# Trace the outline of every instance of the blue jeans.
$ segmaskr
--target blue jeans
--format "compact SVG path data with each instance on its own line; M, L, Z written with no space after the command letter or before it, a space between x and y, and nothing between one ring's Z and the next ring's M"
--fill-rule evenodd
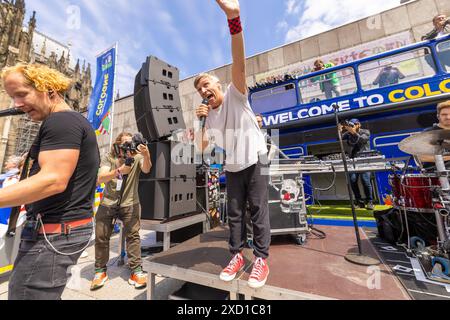
M18 255L14 264L14 268L10 279L8 297L9 300L60 300L68 279L67 269L76 264L82 252L68 256L60 255L53 250L41 235L35 240L27 240L23 237L26 230L23 231ZM73 229L70 235L48 235L47 237L50 243L59 251L63 253L70 253L78 251L84 248L90 239L93 231L92 224Z
M360 176L366 198L367 201L373 201L373 188L371 182L371 173L369 172L365 172L363 173L350 173L350 176L351 186L356 199L354 200L358 201L362 201L361 193L360 192L358 182Z

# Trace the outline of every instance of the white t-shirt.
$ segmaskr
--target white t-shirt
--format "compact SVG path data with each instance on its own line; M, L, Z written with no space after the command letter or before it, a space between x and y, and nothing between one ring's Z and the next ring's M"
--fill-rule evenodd
M18 175L14 175L5 179L3 183L3 188L10 186L19 182L20 178Z
M258 162L258 155L267 155L267 149L263 134L259 128L255 115L250 106L247 95L241 94L233 84L230 84L226 90L222 106L211 110L206 121L206 126L208 137L210 137L212 143L222 148L226 151L226 160L225 171L232 172L239 172L248 168Z

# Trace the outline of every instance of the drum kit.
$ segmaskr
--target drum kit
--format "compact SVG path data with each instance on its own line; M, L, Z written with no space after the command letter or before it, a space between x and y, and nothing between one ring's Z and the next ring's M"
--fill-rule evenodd
M450 207L450 187L449 176L450 170L446 170L444 158L450 155L450 130L435 130L414 135L402 141L399 145L399 149L420 159L428 158L427 162L434 158L435 166L434 172L423 169L420 174L413 174L404 172L400 175L391 175L389 179L393 192L393 199L394 207L404 213L408 242L408 252L418 259L425 273L430 279L450 284L450 221L449 217ZM436 241L430 242L428 246L424 240L418 237L410 237L407 212L435 215L437 234Z

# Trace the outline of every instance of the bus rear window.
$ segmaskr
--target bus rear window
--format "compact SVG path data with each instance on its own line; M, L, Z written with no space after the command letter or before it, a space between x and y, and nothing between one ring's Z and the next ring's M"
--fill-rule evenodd
M252 108L255 113L264 113L273 112L282 109L291 107L295 107L297 104L297 97L294 83L292 83L260 91L251 94Z
M353 69L352 67L343 69L320 75L304 79L299 82L300 95L302 100L301 103L304 104L314 103L320 101L330 99L355 93L357 90L357 86Z
M437 49L439 61L442 67L446 72L450 72L450 41L447 41L440 43L437 45Z
M436 66L430 50L429 48L420 48L400 54L374 60L360 65L358 69L363 90L371 90L371 89L387 87L423 78L432 76L436 74Z

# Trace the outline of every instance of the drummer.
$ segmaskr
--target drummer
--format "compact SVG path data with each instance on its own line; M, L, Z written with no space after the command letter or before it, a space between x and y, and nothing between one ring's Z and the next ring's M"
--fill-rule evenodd
M437 117L439 121L438 123L433 125L433 127L425 129L424 132L439 130L450 130L450 100L448 100L437 105ZM435 161L434 156L430 155L424 155L420 156L419 155L419 159L423 164L424 169L430 169L434 168ZM450 169L450 156L445 156L444 159L446 162L446 167Z

